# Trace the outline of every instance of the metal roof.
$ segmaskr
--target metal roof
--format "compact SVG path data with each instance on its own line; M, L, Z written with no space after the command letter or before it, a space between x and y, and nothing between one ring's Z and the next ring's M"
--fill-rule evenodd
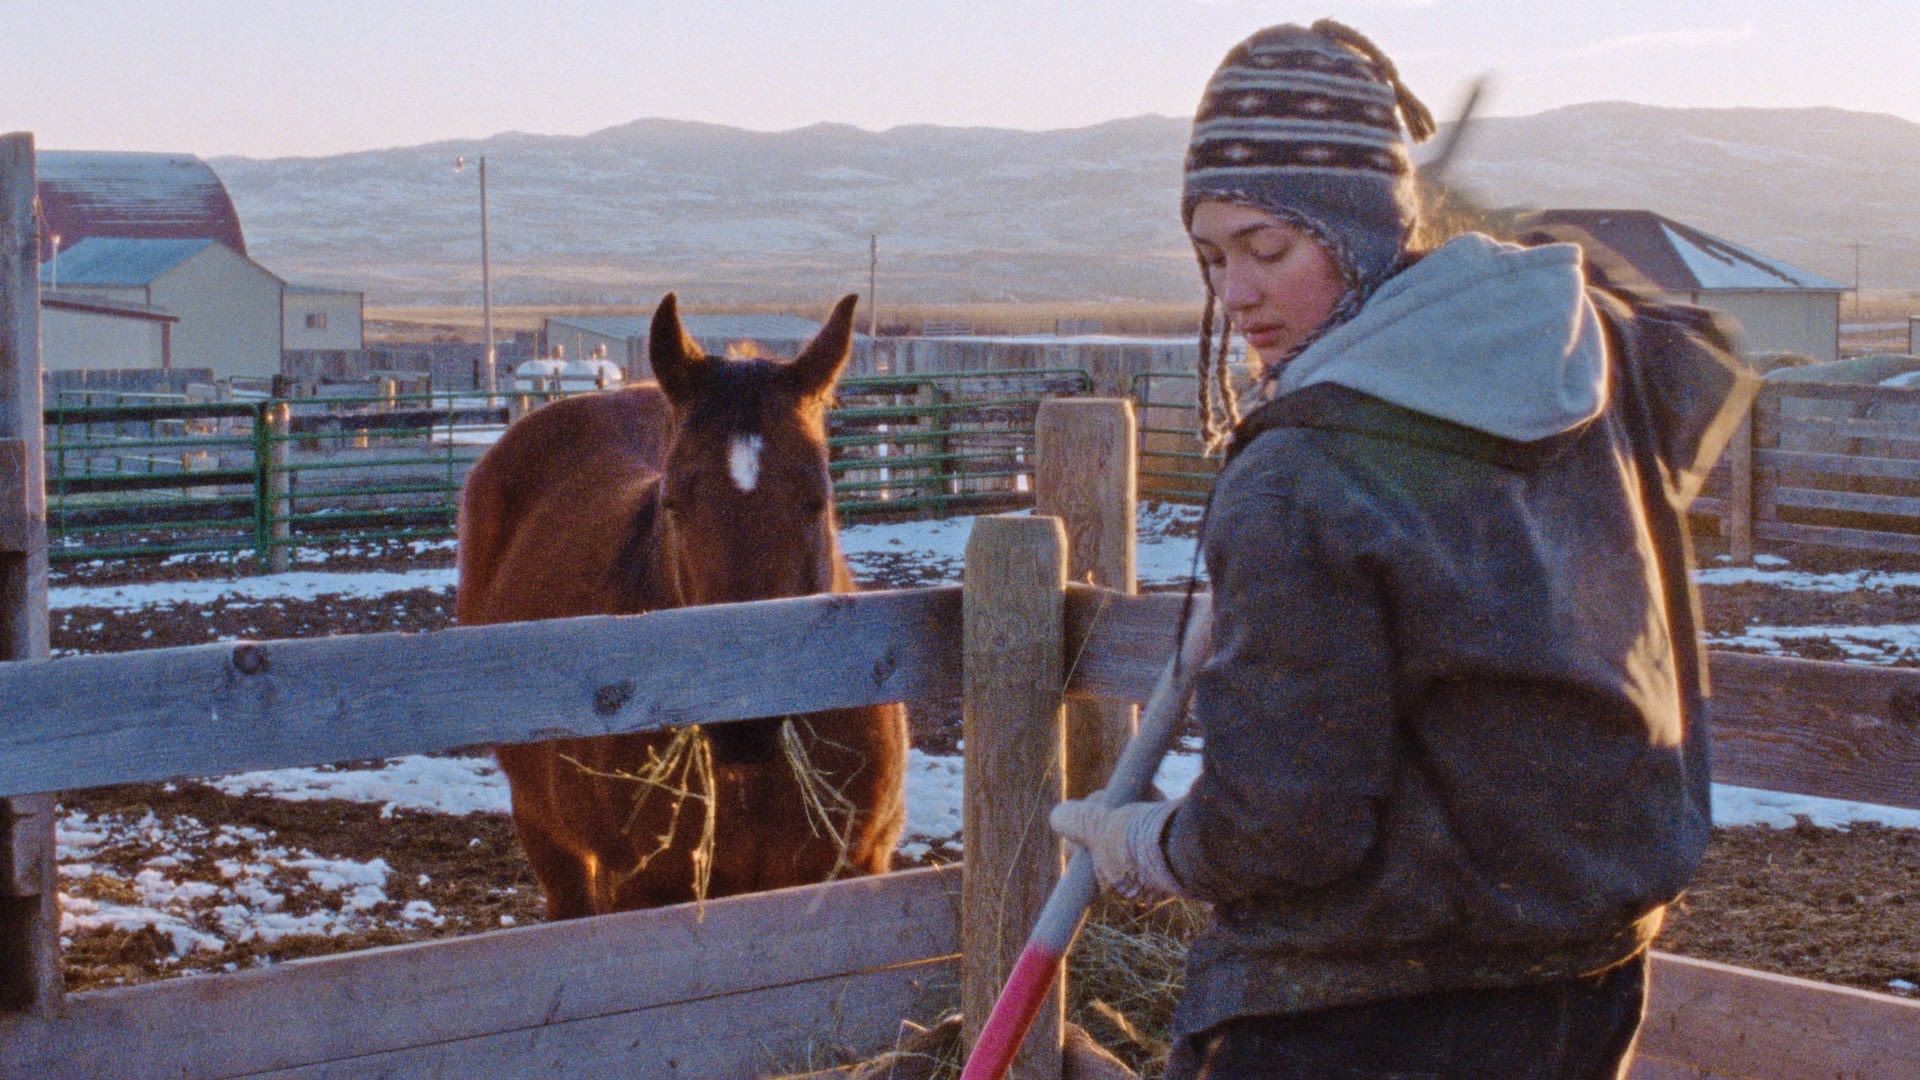
M36 153L37 188L45 224L42 231L40 257L43 262L51 255L52 237L59 234L63 250L91 237L218 240L242 255L247 250L236 210L224 185L206 162L192 154L45 150Z
M70 249L63 249L59 256L57 282L59 286L144 286L181 263L205 250L217 241L207 239L128 239L95 237L84 240ZM50 260L41 264L40 277L43 284L54 283L54 263Z
M1551 209L1529 214L1525 222L1559 238L1587 244L1597 243L1626 263L1647 284L1667 292L1692 292L1776 290L1845 291L1846 285L1797 268L1650 211Z
M765 315L747 314L743 315L681 315L682 322L689 334L698 339L717 339L773 341L804 341L819 333L822 323L797 316L775 314ZM650 331L651 315L632 316L549 316L549 323L618 339L646 338Z
M176 323L180 321L180 316L152 306L101 301L95 298L66 296L57 291L42 290L40 302L42 307L55 309L157 322Z

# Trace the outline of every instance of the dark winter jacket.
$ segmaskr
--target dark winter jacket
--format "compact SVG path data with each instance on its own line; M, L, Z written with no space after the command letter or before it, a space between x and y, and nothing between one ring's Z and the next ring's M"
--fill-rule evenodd
M1602 970L1644 949L1699 859L1710 832L1704 678L1683 514L1756 385L1709 318L1697 309L1631 306L1585 285L1575 247L1513 248L1473 235L1454 240L1388 282L1360 312L1288 365L1275 399L1246 418L1216 489L1203 542L1214 598L1214 654L1200 675L1194 703L1204 735L1203 770L1165 834L1169 865L1192 894L1214 902L1215 922L1194 944L1176 1028L1191 1034L1238 1015L1286 1014L1439 990L1518 985Z

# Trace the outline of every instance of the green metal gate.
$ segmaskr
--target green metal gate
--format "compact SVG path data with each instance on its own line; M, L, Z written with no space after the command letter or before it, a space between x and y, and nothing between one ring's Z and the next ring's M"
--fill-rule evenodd
M50 558L56 561L219 553L278 570L298 561L300 549L336 550L359 544L445 539L454 535L458 495L467 470L514 417L564 393L541 390L483 394L456 392L193 401L182 395L135 395L93 391L65 394L45 412ZM965 372L844 379L827 420L836 503L843 517L966 512L1031 505L1035 415L1041 399L1090 393L1091 378L1079 369L1010 372Z
M1195 401L1198 377L1193 373L1155 372L1136 375L1132 380L1131 391L1138 418L1138 490L1141 498L1168 502L1204 504L1218 470L1219 460L1206 454L1199 434Z

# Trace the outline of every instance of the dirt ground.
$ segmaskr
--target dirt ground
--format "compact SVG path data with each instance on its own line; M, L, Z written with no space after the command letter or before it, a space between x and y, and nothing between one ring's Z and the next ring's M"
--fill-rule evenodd
M164 934L94 930L74 936L66 951L69 985L82 989L488 929L540 919L539 893L503 815L397 812L385 817L377 806L330 800L305 802L230 796L200 784L183 782L69 792L62 806L94 815L142 816L188 828L223 829L229 850L269 844L338 859L387 860L387 903L426 902L435 916L404 925L288 936L269 945L241 944L180 958ZM1844 831L1802 825L1793 829L1720 828L1694 885L1672 916L1659 947L1682 954L1883 992L1920 982L1920 832L1861 825ZM53 612L54 651L100 653L242 638L260 639L443 628L451 624L451 596L422 588L365 601L323 596L310 601L197 606L133 613L78 607ZM1727 630L1760 622L1772 625L1920 622L1920 588L1841 596L1749 585L1703 589L1710 629ZM130 830L92 852L93 861L122 871L98 887L116 889L155 859L181 857L162 849L166 832ZM956 702L922 702L912 710L915 745L932 752L952 752L960 727ZM217 883L233 874L212 843L170 870L174 877ZM371 555L326 569L413 568L450 564L450 552L423 556ZM152 567L57 571L56 586L153 575ZM291 916L308 905L339 904L339 895L285 890ZM1832 659L1838 651L1814 635L1789 647L1809 658ZM226 576L225 565L167 568L168 575ZM906 566L869 587L918 583ZM94 879L65 881L65 891L86 895ZM1806 569L1831 569L1811 559L1794 564Z

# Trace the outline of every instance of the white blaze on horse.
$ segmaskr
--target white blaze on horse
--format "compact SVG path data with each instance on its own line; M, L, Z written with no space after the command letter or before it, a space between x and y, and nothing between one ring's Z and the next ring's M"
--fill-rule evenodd
M658 382L560 400L523 417L473 466L460 504L457 621L472 625L855 591L836 538L824 413L850 353L854 295L840 300L819 335L793 360L709 358L687 337L670 293L651 323L650 357ZM579 738L496 748L511 787L516 831L545 892L549 918L562 918L688 901L700 894L723 896L887 870L903 825L907 734L903 707L888 705L715 725L697 753L674 732ZM711 803L686 813L685 801L632 778L661 776L663 760L673 762L679 784L703 768L711 783Z

